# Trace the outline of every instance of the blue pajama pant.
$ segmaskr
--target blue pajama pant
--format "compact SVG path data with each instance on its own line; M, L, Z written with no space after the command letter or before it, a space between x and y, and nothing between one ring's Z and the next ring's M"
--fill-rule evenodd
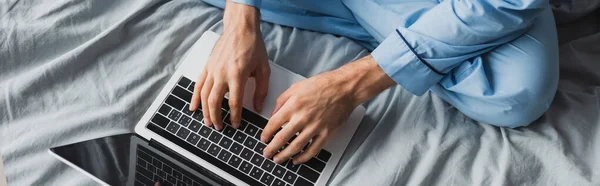
M534 22L527 32L513 41L500 45L481 55L465 61L445 75L440 82L429 89L437 95L471 118L478 121L501 127L516 127L525 126L541 116L549 107L554 97L558 83L558 54L556 29L551 9L547 8ZM350 37L371 50L376 46L399 25L403 25L424 11L436 6L437 2L422 0L403 0L395 1L389 4L389 11L379 11L360 14L352 14L340 0L327 1L309 0L263 0L261 7L261 20L283 25ZM208 3L223 8L225 4L223 0L204 0ZM360 25L358 20L363 23L376 23L379 25ZM394 19L385 19L390 17Z

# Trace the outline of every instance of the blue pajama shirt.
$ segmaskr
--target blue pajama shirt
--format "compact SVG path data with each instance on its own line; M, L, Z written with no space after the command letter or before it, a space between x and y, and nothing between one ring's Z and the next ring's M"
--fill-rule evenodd
M502 127L517 127L527 125L539 117L548 109L557 89L558 81L558 45L554 20L548 1L540 0L437 0L389 0L385 1L363 0L233 0L234 2L250 5L260 9L263 21L310 30L345 36L356 41L372 51L372 56L387 75L408 91L416 95L421 95L429 90L443 99L471 118L478 121ZM222 0L203 0L208 3L223 8L226 2Z

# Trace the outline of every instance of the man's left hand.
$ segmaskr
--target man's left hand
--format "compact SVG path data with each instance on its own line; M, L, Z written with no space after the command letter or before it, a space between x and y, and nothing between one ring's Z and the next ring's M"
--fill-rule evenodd
M264 156L272 159L279 164L293 157L293 163L298 164L308 161L318 153L324 145L329 137L333 136L337 128L345 122L355 108L361 103L378 94L396 83L384 73L370 55L336 70L324 73L296 83L278 97L272 116L261 135L261 141L269 143L264 150ZM298 136L286 147L281 149L297 132ZM310 142L309 148L298 154Z

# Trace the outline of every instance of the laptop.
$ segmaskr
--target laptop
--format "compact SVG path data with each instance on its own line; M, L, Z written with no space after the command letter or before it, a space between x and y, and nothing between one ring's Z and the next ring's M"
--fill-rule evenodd
M304 164L294 165L289 160L279 165L261 155L266 145L260 141L260 135L274 109L276 98L294 83L305 78L271 62L271 71L268 94L261 113L254 110L253 103L254 82L251 78L246 85L243 106L241 127L234 129L230 124L228 103L226 94L222 107L222 116L225 126L220 132L204 124L201 110L193 112L188 110L195 83L203 69L215 43L220 36L215 33L207 30L187 53L173 75L169 80L135 127L135 134L113 136L52 148L48 151L62 161L105 185L154 185L158 182L163 185L325 185L335 169L365 113L365 107L359 106L353 111L345 124L341 125L336 134L325 145L317 155Z

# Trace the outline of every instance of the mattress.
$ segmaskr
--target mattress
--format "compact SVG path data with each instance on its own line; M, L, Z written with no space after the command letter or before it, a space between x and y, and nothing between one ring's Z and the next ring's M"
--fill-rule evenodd
M135 124L174 71L183 55L205 30L222 32L222 11L196 0L161 1L157 0L116 0L86 1L82 0L30 1L6 0L0 3L0 90L0 145L9 185L98 185L94 181L50 156L46 150L51 147L105 136L132 132ZM515 129L498 128L470 119L432 93L415 96L398 86L392 87L366 103L367 113L330 181L331 185L600 185L600 20L599 1L552 2L557 20L560 42L560 81L557 94L548 112L529 126ZM270 60L296 73L308 77L337 68L370 53L348 38L265 23L261 27Z

